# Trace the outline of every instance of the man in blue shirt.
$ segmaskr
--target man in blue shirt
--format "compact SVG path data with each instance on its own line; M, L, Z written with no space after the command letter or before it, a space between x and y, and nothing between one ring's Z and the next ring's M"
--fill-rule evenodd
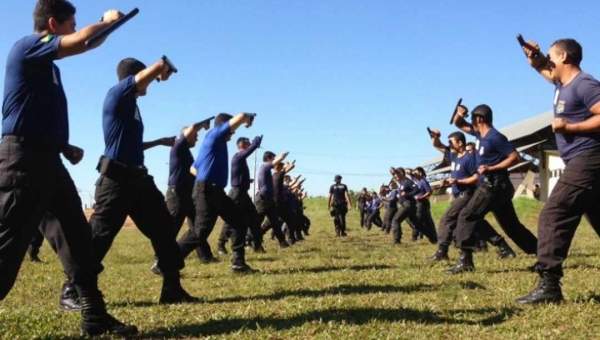
M433 130L431 137L433 146L444 154L444 158L450 163L451 169L451 173L450 178L444 180L442 186L450 185L452 189L453 200L441 219L439 223L438 240L438 249L436 253L428 259L431 261L438 261L449 260L448 251L450 245L453 239L460 212L464 209L473 195L477 185L478 177L475 155L466 150L467 145L465 135L461 132L453 132L448 137L448 146L444 145L440 140L441 134L438 130ZM493 244L499 248L499 256L501 259L515 256L514 252L506 242L485 219L481 219L478 224L476 230L478 235L484 235ZM485 238L482 242L486 242Z
M475 270L472 255L476 240L475 233L480 220L484 219L485 215L491 211L494 215L500 226L515 243L528 254L535 254L537 249L537 238L518 220L512 201L515 191L509 177L508 169L519 161L520 157L515 148L506 137L493 127L493 113L490 107L484 104L474 108L472 112L472 123L467 123L464 118L467 112L467 107L459 106L454 122L458 128L476 137L476 159L480 183L466 207L460 213L456 234L457 244L461 250L460 260L450 269L445 273L454 274Z
M103 268L101 264L127 217L131 217L136 226L151 242L158 260L157 265L163 275L163 283L159 303L166 304L198 301L181 287L179 272L183 267L184 263L176 241L173 220L167 208L163 194L159 191L144 165L144 150L160 145L172 146L176 137L164 138L150 142L143 142L144 127L137 103L138 98L145 95L148 87L156 78L166 82L171 72L167 64L161 60L148 67L136 59L128 58L121 61L116 68L119 82L108 91L104 102L102 119L105 144L105 150L98 164L99 178L96 183L95 198L96 202L95 209L90 218L93 234L93 249L95 264L100 272Z
M274 153L270 151L266 151L263 156L263 163L260 168L258 174L258 185L259 189L255 199L255 204L258 214L258 225L261 225L261 231L263 236L272 227L274 235L279 243L281 248L289 247L289 243L286 240L281 228L281 224L274 199L275 193L272 173L271 172L274 166L284 161L288 154L288 151L276 157ZM264 226L262 226L265 216L270 221Z
M189 227L192 227L195 216L195 209L192 200L192 192L195 177L189 172L194 160L190 150L195 146L198 139L198 134L201 129L209 130L210 126L210 120L206 120L201 122L185 127L178 138L176 138L170 150L169 169L168 186L166 194L166 202L167 208L173 219L174 223L174 232L177 236L181 229L183 222L187 218ZM156 261L151 269L156 275L162 275ZM200 260L200 249L197 247L197 253Z
M258 214L250 196L248 191L252 182L250 178L250 171L247 163L247 159L256 149L260 148L262 141L262 136L256 136L251 144L249 139L245 137L240 137L237 141L238 152L232 157L231 164L231 188L228 196L237 204L240 210L244 212L245 219L241 233L244 235L250 234L252 238L252 245L256 253L264 253L265 251L262 245L262 236L258 222ZM232 234L232 226L224 222L219 238L218 251L221 254L226 254L225 244Z
M397 202L398 204L398 187L396 182L392 179L388 187L383 186L383 191L385 194L385 198L382 193L381 200L385 202L386 210L383 221L383 230L386 234L390 233L393 227L393 219L398 209Z
M65 239L58 251L61 261L72 257L73 263L64 267L81 298L82 317L81 332L89 336L112 331L124 335L137 333L135 326L126 326L107 313L102 295L97 286L97 274L92 263L92 239L91 230L82 210L82 203L74 184L60 157L60 153L72 164L80 163L84 151L69 144L68 109L59 69L53 61L86 52L92 48L85 46L85 41L120 18L122 14L115 10L107 11L100 22L75 31L75 7L66 0L39 0L34 10L34 34L26 36L14 44L7 58L2 111L2 141L0 145L0 185L3 189L0 195L0 203L3 213L0 217L0 301L5 298L13 286L32 236L46 212L51 212L59 221Z
M401 244L402 232L401 223L410 218L413 222L414 228L418 230L419 225L416 221L416 205L415 196L420 193L419 187L410 179L406 177L405 169L401 167L397 168L392 167L390 170L398 184L398 202L400 205L392 220L392 227L394 244L397 245ZM429 233L428 237L432 243L437 242L437 237Z
M517 300L518 303L562 302L563 298L560 283L563 273L562 263L567 257L573 237L583 215L587 215L589 221L596 231L600 225L600 212L598 208L598 202L600 198L600 82L590 75L583 72L580 67L583 53L581 45L573 39L562 39L554 42L549 49L548 57L544 57L540 52L539 46L534 42L528 43L534 49L524 48L531 66L555 86L554 101L554 120L552 124L559 152L566 166L559 180L554 187L538 219L538 232L539 242L537 247L539 283L528 295Z
M425 235L431 240L435 239L437 243L437 235L434 222L431 213L431 207L429 199L433 192L429 183L426 179L426 173L422 167L417 167L412 173L418 187L419 187L420 191L415 197L416 203L416 222L419 224L415 227L420 230L420 234Z
M377 227L382 228L382 222L380 214L380 210L383 206L383 203L376 192L374 191L370 194L371 198L367 200L369 207L369 213L366 219L365 226L367 230L370 230L372 224L375 224Z
M369 214L366 214L367 203L367 199L371 196L368 193L366 188L363 188L359 194L356 201L356 208L359 213L360 225L361 228L365 227L366 218Z
M220 217L232 227L232 249L233 253L232 266L232 271L236 273L248 273L256 271L245 263L245 241L246 219L245 214L234 201L231 197L227 196L224 190L228 181L228 156L227 143L239 127L244 124L249 128L252 124L255 114L247 113L241 113L233 117L226 113L221 113L215 118L214 128L206 134L192 168L196 173L196 180L194 186L193 197L196 214L193 229L189 230L179 241L180 250L185 259L195 248L200 247L202 255L206 258L211 258L212 254L208 239L215 225L217 218Z

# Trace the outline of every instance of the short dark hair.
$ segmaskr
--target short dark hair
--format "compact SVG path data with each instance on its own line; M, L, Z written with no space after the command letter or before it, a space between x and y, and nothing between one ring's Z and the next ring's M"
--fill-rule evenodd
M459 132L461 131L457 131L452 133L448 136L449 139L452 138L463 143L463 145L466 144L466 138L464 134L465 133Z
M471 146L474 150L475 149L475 145L476 146L474 142L468 142L465 147L467 146Z
M233 116L227 113L219 113L216 117L214 121L214 125L215 127L220 125L228 121L233 118Z
M554 42L551 46L555 46L558 50L562 52L566 52L567 56L568 56L567 60L567 64L571 64L575 66L579 67L583 57L582 47L576 40L572 39L559 39Z
M493 122L493 113L492 108L485 104L481 104L481 105L476 106L471 113L474 120L476 115L477 116L482 117L483 121L486 123L491 125Z
M395 167L395 171L400 173L404 176L406 176L406 172L404 168L400 167L396 168Z
M424 169L421 167L416 167L415 170L416 171L420 172L424 177L426 177L426 173Z
M268 161L272 158L276 157L276 156L273 152L269 151L266 151L263 156L263 162L267 162Z
M242 142L248 141L250 140L246 137L240 137L239 139L238 137L236 144L238 144Z
M34 31L39 32L48 29L48 20L53 17L58 23L62 24L68 19L76 13L76 9L68 0L38 0L33 13L34 25Z
M130 76L134 76L146 68L146 65L140 61L134 58L125 58L118 63L117 69L117 73L119 81L120 81Z

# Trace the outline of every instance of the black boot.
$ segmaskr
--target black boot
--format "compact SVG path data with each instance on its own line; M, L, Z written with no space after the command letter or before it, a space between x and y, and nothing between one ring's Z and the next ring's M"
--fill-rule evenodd
M42 263L41 259L38 256L39 250L37 249L35 249L30 245L27 252L30 258L30 261L36 263Z
M248 274L257 273L260 271L259 270L254 269L247 264L243 258L243 256L241 255L234 254L234 259L233 259L231 268L233 272L233 273L240 274Z
M560 276L559 276L546 271L540 273L540 279L537 286L527 295L516 300L516 303L523 304L550 303L560 303L564 300L560 286Z
M179 271L172 271L163 273L163 285L160 298L159 300L159 304L168 304L187 303L200 302L200 299L197 298L190 295L185 291L181 285L180 280L180 275Z
M537 262L533 265L526 268L529 272L541 274L542 270L541 271L540 263L536 261Z
M77 291L74 286L70 282L70 278L66 277L62 287L59 303L59 309L66 311L81 311L82 309L78 292Z
M254 248L254 253L263 254L267 253L265 249L261 244L259 247Z
M479 240L479 251L482 252L488 252L488 246L487 241L483 240Z
M474 271L475 269L472 256L472 250L462 249L460 255L460 257L458 261L452 268L448 269L445 273L449 275L459 274L461 273Z
M99 292L87 296L82 293L81 302L82 313L81 332L81 336L94 336L106 333L116 334L122 336L126 336L136 334L138 331L137 327L130 325L126 325L107 313L101 293Z
M498 248L498 258L501 259L512 258L516 258L516 254L515 253L505 240L503 240L499 243Z
M432 256L427 259L430 261L449 261L448 252L448 246L447 246L440 244L436 253Z
M218 251L217 249L218 254L224 255L228 254L228 253L225 247L225 243L221 242L219 242L218 247Z
M152 273L156 274L157 275L162 275L162 273L159 267L158 268L158 263L156 260L155 262L151 268Z

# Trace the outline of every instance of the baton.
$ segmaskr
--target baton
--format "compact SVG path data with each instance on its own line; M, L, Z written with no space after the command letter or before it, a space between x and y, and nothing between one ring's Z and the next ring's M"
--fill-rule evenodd
M535 50L532 46L525 42L525 41L521 34L518 34L517 37L518 43L519 41L520 46L525 47L530 50L533 51ZM532 54L532 59L537 59L539 56L539 52L536 52L533 56Z
M213 118L214 120L215 116L211 116L211 117L199 122L195 124L194 125L194 126L198 126L202 125L207 122L210 122Z
M106 38L110 34L135 16L139 13L139 9L135 7L132 11L125 15L108 26L94 36L89 39L85 42L86 47L91 47L95 45L100 41ZM101 21L104 19L102 17Z
M458 108L461 104L462 103L462 99L461 97L458 101L451 117L450 124L452 125L454 121L454 119L457 113ZM468 117L468 113L467 115L466 113L464 118Z
M161 59L164 61L167 66L168 70L168 72L177 73L178 71L178 70L166 55L163 55ZM157 82L160 82L160 79L156 78Z

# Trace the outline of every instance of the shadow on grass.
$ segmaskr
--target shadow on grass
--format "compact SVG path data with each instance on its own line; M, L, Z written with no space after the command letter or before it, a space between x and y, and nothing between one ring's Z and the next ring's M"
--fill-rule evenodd
M272 275L290 274L299 273L324 273L336 271L343 271L347 270L352 271L379 270L388 269L392 269L396 268L395 266L383 265L355 265L351 266L324 266L304 268L277 269L264 271L263 274Z
M254 331L267 328L277 331L283 331L302 326L309 323L315 323L326 324L331 322L349 325L364 325L375 321L382 322L413 322L421 324L440 325L452 325L456 324L465 325L491 326L503 323L509 318L518 313L519 310L512 308L490 309L492 308L454 311L444 314L434 311L405 308L390 309L378 308L355 308L345 309L331 308L333 309L320 310L289 317L270 317L236 318L217 320L210 320L201 324L192 324L167 328L159 328L140 335L139 339L158 339L184 337L215 336L236 333L242 330ZM460 317L445 315L462 315Z

